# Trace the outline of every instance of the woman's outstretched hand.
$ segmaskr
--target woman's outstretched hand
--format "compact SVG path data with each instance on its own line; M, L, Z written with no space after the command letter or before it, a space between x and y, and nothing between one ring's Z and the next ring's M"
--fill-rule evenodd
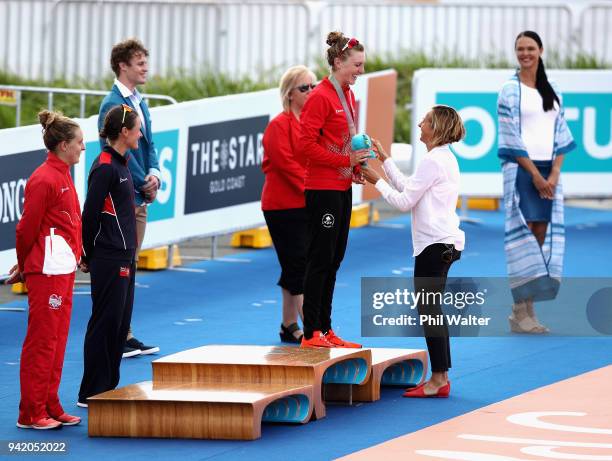
M382 146L382 145L378 139L372 138L372 141L374 149L377 155L377 157L382 163L390 157L386 152Z

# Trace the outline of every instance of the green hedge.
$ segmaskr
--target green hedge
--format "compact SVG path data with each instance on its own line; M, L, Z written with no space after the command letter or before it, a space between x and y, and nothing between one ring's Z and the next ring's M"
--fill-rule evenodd
M398 71L398 86L394 136L396 142L410 142L410 113L405 106L411 102L412 75L416 70L426 67L446 68L467 67L483 67L482 63L448 55L430 56L420 53L403 52L399 57L368 56L366 68L369 72L392 68ZM215 96L240 93L265 89L275 86L272 79L257 81L247 78L237 80L229 77L208 72L202 72L196 75L181 73L164 77L152 77L142 91L168 95L179 101L183 101ZM108 89L112 86L113 78L110 74L105 78L93 83L84 80L68 81L60 79L49 82L23 79L0 71L0 83L19 85L73 88ZM37 123L36 114L47 106L47 94L28 93L23 95L23 101L21 121L22 125ZM547 59L547 66L557 68L606 68L603 64L588 56L580 55L570 60L561 60L552 55ZM69 116L79 116L79 96L55 95L54 106ZM15 127L15 111L13 107L0 106L0 128ZM87 100L86 115L97 114L101 98L89 96ZM515 64L491 58L485 59L485 68L508 68ZM327 67L321 60L315 71L320 78L327 74ZM151 102L151 106L164 103Z

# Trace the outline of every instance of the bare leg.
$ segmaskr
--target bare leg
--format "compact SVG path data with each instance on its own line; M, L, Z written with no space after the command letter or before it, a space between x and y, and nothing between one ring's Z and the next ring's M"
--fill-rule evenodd
M548 224L547 222L527 222L528 227L534 235L541 248L545 240Z
M547 332L547 329L535 321L529 314L527 305L528 301L521 301L513 304L512 309L512 314L508 319L511 327L511 331L518 333L539 334Z
M538 319L535 312L534 306L534 302L532 298L526 300L527 313L529 316L542 331L548 333L550 330L546 326L541 324Z
M432 395L437 393L440 388L447 384L448 380L448 372L432 372L431 376L429 381L424 384L424 393L427 395Z
M303 294L299 295L294 296L295 305L295 309L303 323Z
M282 324L286 327L298 321L298 315L303 320L302 306L303 302L303 295L293 295L287 290L281 287L283 303L282 312ZM293 333L296 338L298 338L303 335L303 330L298 330Z
M528 227L534 235L541 248L544 243L546 236L548 226L548 222L527 222ZM550 330L541 324L540 323L535 314L533 299L525 300L526 309L526 313L529 318L532 319L536 327L533 332L538 333L548 332Z

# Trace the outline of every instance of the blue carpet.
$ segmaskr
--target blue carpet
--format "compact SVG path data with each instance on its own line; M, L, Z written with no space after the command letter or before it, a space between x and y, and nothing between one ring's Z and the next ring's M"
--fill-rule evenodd
M452 398L445 400L424 400L402 399L399 389L385 389L380 402L352 406L329 406L327 418L301 426L263 425L262 439L252 442L87 438L86 411L74 406L82 371L82 343L90 309L89 295L76 295L60 394L66 410L85 417L83 425L50 432L20 430L15 427L19 398L19 354L25 332L27 313L0 311L0 440L68 441L70 459L100 458L109 455L131 460L150 459L218 460L243 458L251 460L330 459L403 435L521 393L607 365L612 362L612 338L539 337L453 338ZM274 250L268 249L237 254L245 263L209 261L194 264L189 267L204 269L204 273L168 271L139 275L133 324L137 338L160 346L163 355L206 344L279 344L277 331L280 318L280 290L275 285L279 271ZM338 276L334 305L334 320L340 335L358 340L360 329L360 276L411 276L413 264L408 216L400 216L379 226L352 230L346 257ZM565 276L612 277L608 244L612 229L612 212L588 210L568 207L566 211L567 232ZM467 246L461 261L453 267L450 276L506 276L503 248L503 214L499 212L470 212L471 216L482 219L482 224L463 224L467 237ZM142 356L122 361L121 385L152 379L150 361L159 356ZM369 346L425 348L422 338L366 338L362 341ZM26 303L17 301L4 306L24 307ZM88 287L78 287L77 291L87 291Z

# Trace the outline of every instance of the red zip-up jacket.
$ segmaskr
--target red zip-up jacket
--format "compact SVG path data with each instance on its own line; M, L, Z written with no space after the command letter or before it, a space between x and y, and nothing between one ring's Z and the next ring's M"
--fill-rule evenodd
M347 190L351 187L353 170L350 165L351 142L347 120L340 99L331 83L326 76L309 95L300 115L301 132L299 149L307 160L305 188L317 190ZM355 99L353 93L348 86L343 89L351 114L355 121Z
M25 274L31 273L52 275L69 274L75 271L81 255L82 244L81 237L81 213L78 198L70 173L70 167L53 153L49 152L46 161L33 172L26 184L23 213L16 229L16 251L20 271Z
M283 112L273 119L269 124L264 133L263 140L264 155L262 165L262 169L266 177L262 192L261 204L264 211L300 208L305 207L304 186L306 159L298 149L300 130L300 123L292 113Z

